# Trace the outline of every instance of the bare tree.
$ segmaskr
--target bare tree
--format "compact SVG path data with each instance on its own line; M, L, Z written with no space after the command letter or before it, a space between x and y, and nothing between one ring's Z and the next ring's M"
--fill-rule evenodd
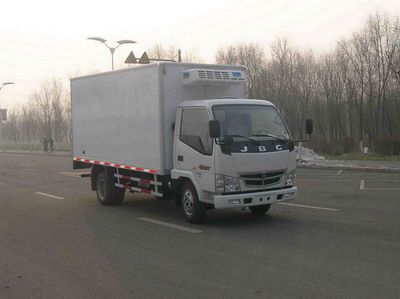
M178 51L174 46L165 47L161 44L155 44L151 49L147 51L148 57L154 59L161 59L176 60L177 55Z
M62 97L65 96L61 82L58 80L54 79L43 83L38 90L33 93L31 100L38 110L37 114L39 126L39 130L41 139L46 138L56 138L59 142L61 133L62 113L61 103L62 101Z
M27 104L29 105L23 105L21 109L21 135L23 136L24 140L28 142L30 146L34 141L37 135L38 131L38 126L37 119L35 115L36 111L34 106Z
M250 97L261 97L261 83L259 79L261 77L264 70L265 62L265 55L264 51L260 46L256 44L251 43L249 44L241 44L237 46L233 46L229 47L225 50L221 48L217 53L216 58L216 62L222 64L230 64L235 65L237 64L245 66L247 69L247 95Z

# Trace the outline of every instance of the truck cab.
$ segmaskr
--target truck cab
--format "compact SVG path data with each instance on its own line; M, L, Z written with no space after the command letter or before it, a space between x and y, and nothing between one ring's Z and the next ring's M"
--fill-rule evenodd
M178 199L182 206L185 217L192 222L199 222L204 218L207 207L222 208L249 208L254 214L265 214L273 203L296 198L297 189L295 182L296 159L293 141L286 125L277 108L271 103L264 100L242 99L210 99L182 102L177 108L174 136L172 180L178 185Z

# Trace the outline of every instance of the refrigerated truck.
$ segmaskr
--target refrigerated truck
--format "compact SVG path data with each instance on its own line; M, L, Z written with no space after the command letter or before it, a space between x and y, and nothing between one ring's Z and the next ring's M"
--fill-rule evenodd
M73 147L73 169L91 168L91 189L96 192L99 202L104 205L121 204L125 191L149 194L158 197L174 197L176 205L181 206L187 220L194 223L203 222L207 209L240 208L249 208L253 214L264 215L273 203L295 199L297 191L295 180L296 160L292 138L278 109L270 101L255 99L245 99L246 72L243 66L159 62L130 68L71 79Z

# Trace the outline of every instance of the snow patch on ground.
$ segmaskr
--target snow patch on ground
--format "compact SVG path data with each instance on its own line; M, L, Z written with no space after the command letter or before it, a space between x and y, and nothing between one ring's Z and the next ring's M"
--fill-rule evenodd
M300 153L300 147L296 146L295 149L297 161L301 163L301 162L318 161L325 160L325 157L321 156L316 153L311 149L307 148L303 146Z

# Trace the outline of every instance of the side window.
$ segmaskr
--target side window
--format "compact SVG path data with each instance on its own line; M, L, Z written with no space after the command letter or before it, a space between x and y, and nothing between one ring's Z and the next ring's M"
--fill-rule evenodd
M179 139L184 143L201 153L207 155L212 155L212 140L209 136L208 127L208 123L209 119L207 111L203 109L186 109L182 111L181 127Z

